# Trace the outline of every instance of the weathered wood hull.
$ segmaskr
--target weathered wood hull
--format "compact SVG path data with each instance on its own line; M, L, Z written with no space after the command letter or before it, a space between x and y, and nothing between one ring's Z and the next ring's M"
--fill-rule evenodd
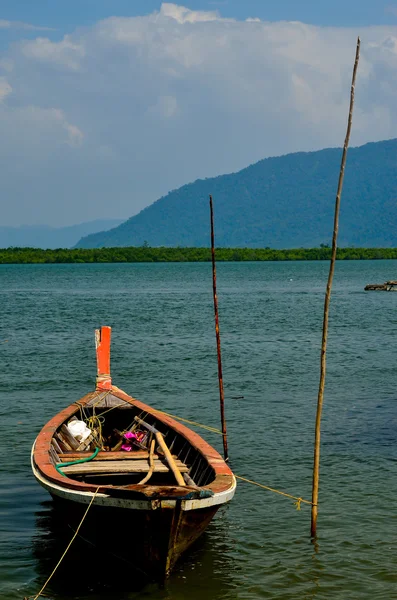
M171 572L178 560L199 537L204 532L220 506L214 506L185 512L178 501L175 507L144 511L101 507L97 506L90 510L81 529L81 536L100 552L108 552L129 562L135 569L149 580L163 582ZM66 523L74 532L80 522L85 509L83 505L72 502L53 495L54 500L65 517Z

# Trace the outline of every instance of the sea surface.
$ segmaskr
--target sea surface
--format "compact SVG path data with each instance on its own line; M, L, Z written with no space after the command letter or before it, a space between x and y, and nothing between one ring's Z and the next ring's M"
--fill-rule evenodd
M141 544L128 525L114 533L114 548L95 548L84 541L84 527L45 591L45 597L59 600L97 600L146 598L155 600L316 599L397 599L397 293L363 292L364 285L397 278L397 261L337 262L331 306L326 385L323 416L318 539L315 545L310 540L310 507L303 504L299 512L292 500L239 481L234 500L221 510L204 535L177 567L164 588L143 584L128 564L115 559L111 552L121 546ZM30 448L40 429L51 416L93 388L95 376L94 327L112 325L112 374L114 383L132 395L165 411L219 427L218 385L210 264L177 264L0 265L0 355L1 359L0 416L0 600L14 600L37 594L73 535L59 535L59 516L48 494L35 482L30 469ZM318 387L323 304L328 262L220 263L217 268L227 418L231 467L239 475L310 500L314 427ZM221 451L221 436L203 431L202 435Z

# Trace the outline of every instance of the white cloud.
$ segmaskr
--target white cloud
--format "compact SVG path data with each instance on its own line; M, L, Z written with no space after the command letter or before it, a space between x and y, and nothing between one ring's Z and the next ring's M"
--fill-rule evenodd
M44 108L32 105L26 106L7 106L5 99L13 90L4 78L0 78L0 101L4 100L0 104L0 136L6 142L0 145L0 152L5 160L12 155L13 159L17 156L23 156L27 163L19 163L18 169L28 169L32 164L37 165L43 158L48 159L50 152L57 152L65 144L75 147L82 145L84 136L79 127L69 122L63 110L56 108Z
M6 78L1 76L0 79L0 102L4 100L8 94L9 95L12 91L12 88L8 82Z
M72 70L78 70L79 68L81 59L84 58L85 50L82 45L71 41L70 36L65 36L63 40L59 42L53 42L47 38L37 38L32 41L26 41L21 44L21 52L28 58L35 59L43 62L52 63L63 66Z
M73 32L56 42L42 37L12 45L0 63L6 78L0 79L0 145L4 172L0 174L8 199L8 222L19 222L22 198L34 198L36 221L57 223L81 221L95 216L128 216L168 191L191 180L236 170L266 156L343 144L357 31L347 28L321 28L301 23L225 20L215 11L195 11L167 2L157 12L141 17L113 17ZM397 136L397 27L370 27L361 29L362 45L352 139L354 144ZM17 168L25 175L14 177ZM33 180L24 183L29 172Z
M65 121L64 126L68 134L68 143L72 146L81 146L83 142L84 136L84 135L80 129L75 125L70 124L66 122Z
M159 17L168 17L176 20L179 24L205 22L218 20L219 16L217 12L193 11L187 8L171 3L163 3L159 13Z
M0 19L0 29L18 29L34 31L55 31L55 29L49 27L37 26L27 23L16 21L12 21Z

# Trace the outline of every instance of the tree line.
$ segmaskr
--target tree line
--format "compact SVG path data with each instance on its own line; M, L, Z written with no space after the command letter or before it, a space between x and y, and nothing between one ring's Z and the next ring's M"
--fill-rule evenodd
M179 262L207 262L211 260L211 253L210 248L196 247L149 247L145 245L140 247L124 247L89 249L53 249L21 248L13 247L5 249L0 249L0 264L49 264L72 263L104 263ZM331 250L327 245L316 248L281 249L261 248L217 248L216 253L216 258L218 262L231 261L269 261L330 260ZM342 260L397 259L397 248L339 248L337 252L337 259Z

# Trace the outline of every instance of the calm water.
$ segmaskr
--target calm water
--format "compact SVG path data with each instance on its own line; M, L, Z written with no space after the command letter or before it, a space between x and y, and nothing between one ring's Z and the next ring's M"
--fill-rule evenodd
M309 540L310 510L306 505L298 513L291 501L240 482L233 503L221 510L203 538L172 575L165 589L150 585L142 589L131 569L78 539L45 593L51 598L89 600L140 598L165 599L304 599L397 598L397 472L397 294L362 291L366 283L396 279L397 261L338 262L332 304L323 426L318 551ZM42 425L60 409L92 389L95 373L93 329L103 323L113 326L112 371L114 382L132 395L169 412L218 426L217 373L209 264L127 265L0 266L0 352L1 358L0 445L0 599L19 599L37 593L70 539L59 536L58 518L49 496L34 482L29 465L30 446ZM218 264L218 279L230 453L234 472L310 500L313 432L317 389L323 301L328 263L276 263ZM136 543L133 530L115 531L115 544ZM205 437L220 449L219 437L205 433Z

